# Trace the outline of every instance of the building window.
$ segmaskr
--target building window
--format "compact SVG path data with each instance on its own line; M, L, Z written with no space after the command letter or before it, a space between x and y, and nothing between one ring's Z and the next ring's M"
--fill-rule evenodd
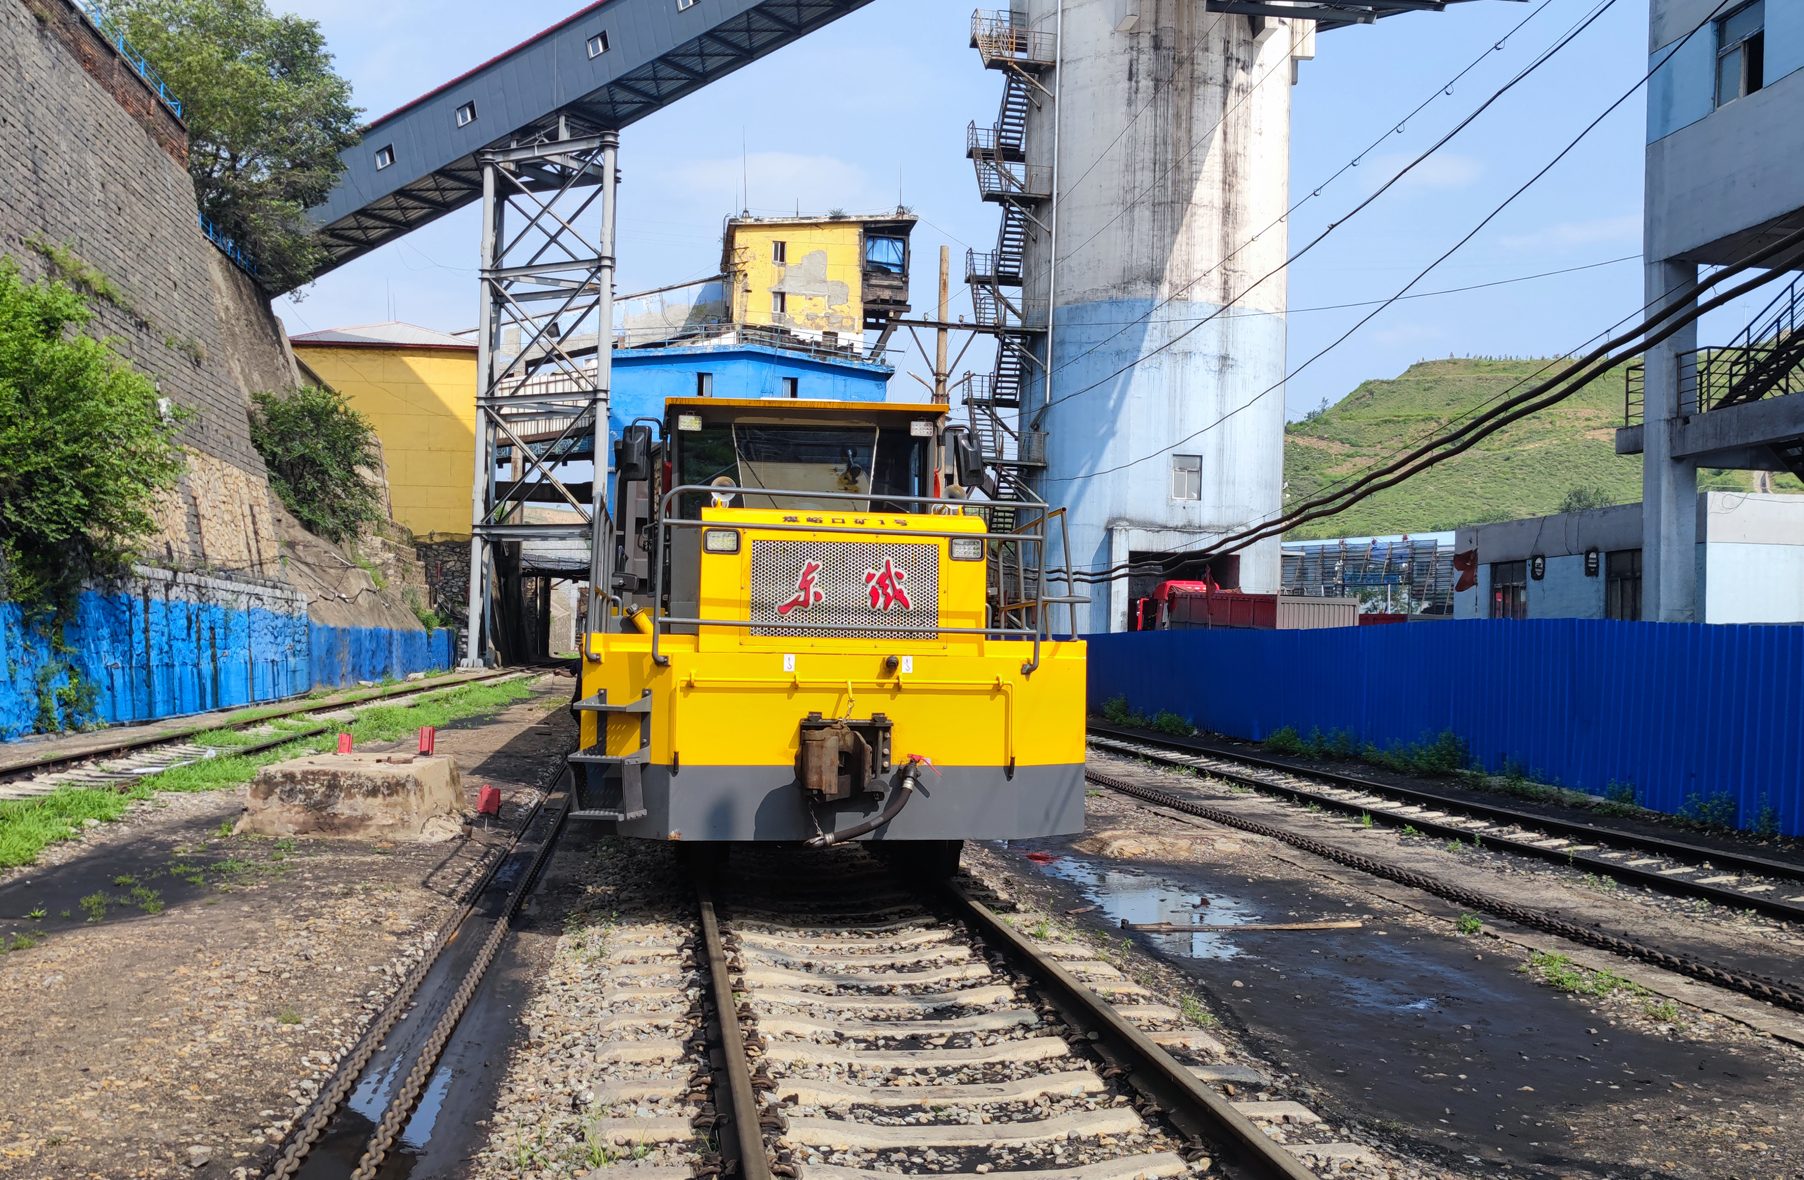
M1528 562L1524 561L1491 563L1491 617L1495 619L1527 619Z
M474 121L477 117L475 101L471 101L459 106L455 113L455 122L458 127L463 127Z
M906 239L887 237L872 237L867 240L865 254L866 270L898 275L904 274L906 267Z
M1605 557L1605 617L1609 619L1636 621L1641 619L1642 591L1642 551L1637 549L1608 552Z
M784 395L788 398L795 399L799 397L799 378L793 377L783 377L782 384Z
M1764 0L1755 0L1717 23L1718 45L1716 86L1716 105L1720 106L1761 89L1764 81Z
M587 42L587 50L589 58L595 58L609 51L610 46L607 32L604 30L590 37Z
M696 397L712 397L712 374L708 372L697 372L696 377Z
M786 265L786 241L773 241L772 246L772 260L774 264Z
M375 152L374 160L377 170L385 169L393 164L395 158L392 146L384 146Z
M1201 500L1201 457L1193 455L1172 455L1171 497L1176 500Z
M787 308L786 293L780 291L772 293L772 311L773 315L785 315Z
M684 11L694 6L697 0L676 0L676 7L678 11Z

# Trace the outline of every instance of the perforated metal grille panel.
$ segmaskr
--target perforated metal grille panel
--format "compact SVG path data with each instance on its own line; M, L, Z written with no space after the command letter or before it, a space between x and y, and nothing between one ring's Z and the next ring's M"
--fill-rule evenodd
M938 628L938 559L940 547L937 543L837 542L753 540L751 563L751 621L759 622L810 623L848 627L872 626ZM886 632L857 630L828 632L811 628L751 628L753 636L799 636L844 635L883 637Z

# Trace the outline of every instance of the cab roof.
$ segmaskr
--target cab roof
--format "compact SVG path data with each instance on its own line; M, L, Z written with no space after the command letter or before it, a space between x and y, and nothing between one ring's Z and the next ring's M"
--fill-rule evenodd
M948 416L951 409L950 405L931 403L878 402L824 399L786 398L737 399L706 397L681 397L666 399L666 410L702 408L757 409L769 413L780 413L786 408L813 410L844 410L861 414L892 413L914 416Z

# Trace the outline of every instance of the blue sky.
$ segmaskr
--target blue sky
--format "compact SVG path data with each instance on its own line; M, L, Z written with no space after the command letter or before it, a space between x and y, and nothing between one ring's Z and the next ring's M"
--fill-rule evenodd
M900 200L918 213L913 300L918 311L930 305L939 245L953 246L956 276L965 247L990 248L997 215L977 199L963 145L966 122L993 119L999 86L967 46L970 6L938 0L879 0L623 132L619 290L627 292L714 273L722 218L737 209L743 173L753 212L890 209ZM1551 354L1571 349L1640 306L1641 277L1640 252L1644 99L1636 93L1556 168L1414 289L1434 292L1601 263L1585 271L1400 302L1289 380L1286 403L1293 417L1428 356ZM1646 7L1642 0L1616 0L1591 28L1424 165L1291 268L1289 363L1296 370L1371 308L1314 309L1386 298L1457 240L1646 72ZM1383 142L1292 214L1293 251L1347 211L1594 8L1601 0L1481 0L1323 34L1293 93L1292 203L1306 197L1370 143ZM360 105L374 117L575 11L574 0L525 0L507 5L399 0L382 5L335 0L274 1L321 24ZM291 333L396 318L451 331L475 324L476 216L470 208L326 276L298 302L277 302ZM1394 134L1398 121L1431 94L1438 97ZM1498 51L1486 52L1532 12L1534 17ZM1481 63L1447 94L1441 88L1475 60ZM913 380L898 374L891 395L906 397Z

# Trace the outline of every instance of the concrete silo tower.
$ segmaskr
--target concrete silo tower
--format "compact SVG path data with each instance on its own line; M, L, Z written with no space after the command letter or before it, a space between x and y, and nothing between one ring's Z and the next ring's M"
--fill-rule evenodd
M997 372L971 386L973 420L1014 484L1066 509L1074 565L1099 570L1136 558L1195 549L1224 533L1278 514L1282 505L1289 118L1295 60L1313 56L1315 22L1211 11L1201 0L1027 0L1011 13L977 13L972 43L1007 82L1003 108L994 128L972 127L970 147L984 195L1004 210L997 251L970 256L967 269L979 318L1000 329ZM1264 593L1279 590L1280 547L1273 538L1216 564L1221 584ZM1092 588L1088 616L1078 610L1079 631L1121 630L1131 601L1151 587L1123 580Z

